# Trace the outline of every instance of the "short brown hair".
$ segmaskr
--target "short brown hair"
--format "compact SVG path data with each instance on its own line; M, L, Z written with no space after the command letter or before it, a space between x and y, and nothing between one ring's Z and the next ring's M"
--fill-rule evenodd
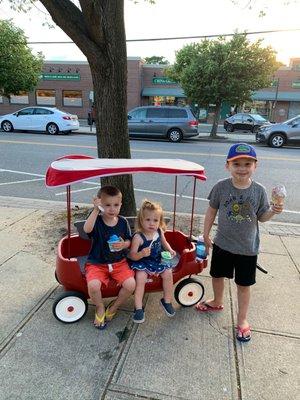
M159 226L162 230L166 230L166 225L164 219L163 210L160 204L155 202L150 201L146 199L145 199L142 204L138 212L137 217L135 223L135 229L138 231L142 231L142 220L144 217L144 212L147 211L155 211L159 213L160 213L160 217Z
M98 198L101 198L102 195L105 195L113 197L114 196L121 196L122 198L122 194L121 192L117 187L111 186L103 186L98 190L97 195Z

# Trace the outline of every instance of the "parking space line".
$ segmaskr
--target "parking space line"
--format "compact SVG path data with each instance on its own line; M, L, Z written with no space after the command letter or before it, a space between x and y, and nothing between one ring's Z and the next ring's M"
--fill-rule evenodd
M44 178L37 178L35 179L31 179L18 181L10 182L6 182L0 183L0 186L10 185L22 183L26 183L31 182L44 180Z
M0 172L8 172L12 173L25 175L34 176L45 178L45 175L41 174L30 173L22 171L18 171L6 169L1 169L0 167Z

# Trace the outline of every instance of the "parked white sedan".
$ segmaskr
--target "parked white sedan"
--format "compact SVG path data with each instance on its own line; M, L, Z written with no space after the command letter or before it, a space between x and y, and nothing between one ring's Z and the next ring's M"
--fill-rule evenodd
M27 107L13 113L0 116L0 123L1 129L5 132L10 132L14 130L37 131L44 131L52 135L60 133L67 134L72 131L79 129L79 123L77 115L72 115L56 108L46 107Z

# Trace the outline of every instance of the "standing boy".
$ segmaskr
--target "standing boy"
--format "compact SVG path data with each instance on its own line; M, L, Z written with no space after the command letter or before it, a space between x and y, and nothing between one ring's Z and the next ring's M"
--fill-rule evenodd
M211 247L213 248L210 273L212 277L212 282L214 298L197 304L196 309L201 312L219 311L223 310L224 278L232 279L234 274L237 287L238 310L236 339L243 342L251 340L251 333L247 318L250 296L250 286L255 283L257 257L259 249L259 234L258 221L263 222L270 220L276 214L282 213L283 205L274 205L270 206L265 189L262 185L252 180L252 176L257 166L257 158L255 150L252 146L244 143L239 143L232 146L229 150L227 158L226 168L232 176L220 181L213 187L208 197L209 203L204 222L204 240L207 253ZM216 217L218 211L218 227L213 243L210 237L211 228Z
M134 292L135 286L134 272L129 268L126 258L127 250L130 246L131 242L131 234L129 225L125 218L119 216L122 203L122 194L118 188L111 186L104 186L98 191L97 196L93 200L94 208L84 224L84 230L92 239L92 245L86 265L86 277L89 295L96 308L94 324L97 329L104 329L106 325L105 321L111 320L116 313L119 306ZM105 310L101 293L101 287L108 284L111 277L122 287L116 300ZM109 246L108 242L112 236L116 236L119 240ZM99 205L103 211L100 215Z

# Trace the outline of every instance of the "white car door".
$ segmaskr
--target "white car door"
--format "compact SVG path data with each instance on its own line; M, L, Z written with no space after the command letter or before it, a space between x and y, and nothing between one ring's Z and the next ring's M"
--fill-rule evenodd
M39 131L45 131L48 123L51 119L51 114L52 116L53 112L45 108L35 108L33 114L32 118L33 122L33 129Z
M33 122L32 120L33 108L26 108L17 112L14 116L14 120L12 121L14 128L14 129L21 130L29 130L33 129Z

